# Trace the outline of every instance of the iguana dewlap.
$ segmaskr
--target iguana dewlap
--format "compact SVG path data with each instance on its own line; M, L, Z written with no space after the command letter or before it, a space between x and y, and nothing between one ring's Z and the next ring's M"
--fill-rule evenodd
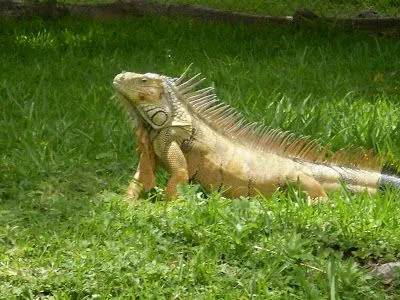
M193 180L199 182L207 190L222 190L228 197L251 196L258 194L270 195L279 188L284 188L289 183L297 184L313 199L327 198L326 191L338 189L344 183L350 191L356 192L365 190L374 194L381 185L388 185L400 188L400 178L381 174L377 166L377 159L368 152L356 155L345 150L341 150L328 157L327 148L306 137L296 137L292 133L266 128L255 123L247 123L239 113L229 106L219 102L212 87L194 90L203 79L198 79L200 74L188 79L185 71L180 78L176 78L150 73L142 74L123 72L114 78L113 84L119 99L134 121L141 158L135 176L128 189L128 196L132 199L138 198L142 189L149 190L154 186L154 171L157 163L166 167L170 175L166 190L166 197L171 199L176 193L177 184Z

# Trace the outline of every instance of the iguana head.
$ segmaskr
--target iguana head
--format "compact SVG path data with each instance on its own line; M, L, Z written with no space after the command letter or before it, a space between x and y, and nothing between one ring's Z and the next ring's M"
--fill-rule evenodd
M172 118L171 106L166 99L165 84L165 77L153 73L139 74L131 72L123 72L114 77L113 84L118 96L126 108L136 116L138 112L144 120L155 129L159 129L168 126Z

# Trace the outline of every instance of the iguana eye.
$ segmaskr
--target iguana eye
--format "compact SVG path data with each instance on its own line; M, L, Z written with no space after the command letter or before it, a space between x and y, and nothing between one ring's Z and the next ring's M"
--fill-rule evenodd
M142 81L144 83L145 83L149 80L146 78L142 78L141 82Z

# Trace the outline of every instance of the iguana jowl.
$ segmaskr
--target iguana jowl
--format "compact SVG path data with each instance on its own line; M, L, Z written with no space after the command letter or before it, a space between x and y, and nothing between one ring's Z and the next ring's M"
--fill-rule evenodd
M129 72L122 72L114 78L113 84L119 99L132 118L136 131L139 152L141 156L137 170L128 190L128 198L137 199L142 189L147 191L155 185L154 174L156 165L160 163L166 167L170 176L165 192L167 198L174 197L178 183L187 183L190 178L200 183L207 190L222 189L226 195L234 197L261 194L270 195L279 188L291 183L296 183L313 199L327 198L326 191L340 188L343 181L349 190L355 192L366 190L373 195L381 185L388 185L400 188L400 178L382 174L377 167L378 160L369 152L350 154L345 149L337 151L328 157L327 148L306 137L297 137L291 133L273 129L269 129L255 123L247 123L237 111L229 106L219 102L212 87L194 90L204 79L199 78L200 74L187 79L187 70L178 78L150 73L140 74Z

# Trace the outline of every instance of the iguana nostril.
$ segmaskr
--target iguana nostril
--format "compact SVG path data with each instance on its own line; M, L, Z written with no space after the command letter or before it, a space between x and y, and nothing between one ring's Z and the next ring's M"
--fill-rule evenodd
M118 74L118 76L117 74L113 80L113 84L114 88L119 89L121 84L122 84L123 81L124 83L124 76L122 74Z
M114 79L114 82L119 82L124 80L125 78L124 74L123 73L119 73L121 74L116 75Z

